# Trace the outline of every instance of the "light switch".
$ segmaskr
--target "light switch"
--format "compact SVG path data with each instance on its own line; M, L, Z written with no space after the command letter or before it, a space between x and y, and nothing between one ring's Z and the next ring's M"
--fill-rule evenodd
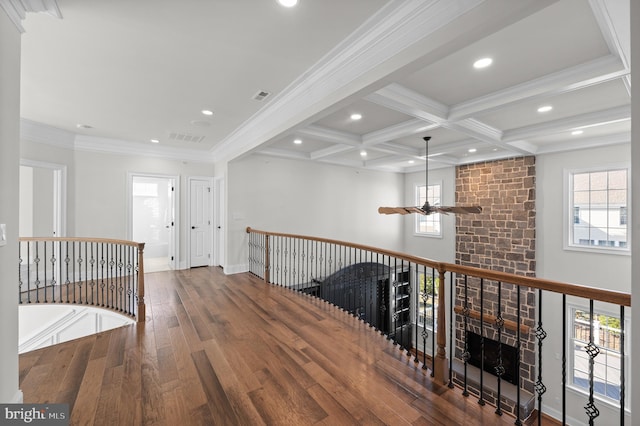
M0 224L0 246L2 246L6 245L7 240L6 233L6 224Z

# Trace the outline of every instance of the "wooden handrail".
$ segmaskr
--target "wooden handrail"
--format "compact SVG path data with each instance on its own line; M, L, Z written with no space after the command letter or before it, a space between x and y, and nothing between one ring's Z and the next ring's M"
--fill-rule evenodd
M260 234L268 236L277 236L302 239L333 244L337 244L358 249L374 252L430 267L439 271L453 272L486 279L569 295L606 302L621 306L631 306L631 294L610 290L605 290L587 286L550 280L541 278L523 276L474 267L435 261L421 257L365 245L331 239L293 234L262 231L247 227L245 232Z
M85 242L126 245L140 249L144 249L145 243L141 243L125 240L116 239L100 238L69 237L19 237L18 241L22 242L31 241L53 241L62 242L66 241Z

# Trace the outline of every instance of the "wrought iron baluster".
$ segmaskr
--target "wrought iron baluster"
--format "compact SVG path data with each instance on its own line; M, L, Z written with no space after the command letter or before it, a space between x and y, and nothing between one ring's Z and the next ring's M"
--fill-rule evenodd
M454 298L455 292L454 277L452 272L450 275L450 294L449 305L450 309L449 324L449 336L450 334L449 343L449 373L448 386L451 390L454 388L453 379L453 369L454 347L454 306Z
M43 266L44 284L43 292L44 294L44 302L46 303L48 302L47 297L47 246L46 241L42 241L43 249L43 255L44 263L43 261L44 268Z
M469 352L468 337L468 322L470 311L468 305L468 277L465 273L464 278L464 305L462 313L463 313L464 328L463 332L464 340L464 349L462 355L462 359L464 363L464 378L463 391L462 395L466 397L469 395L468 388L468 361L470 360L471 356Z
M538 341L538 376L535 385L535 389L538 396L538 425L541 426L542 422L542 396L546 391L546 387L542 381L542 354L543 340L546 338L547 334L543 328L542 315L542 290L538 290L538 323L535 334Z
M562 343L563 341L562 348L562 424L565 425L566 423L566 396L567 374L567 351L566 347L567 337L567 313L566 294L562 294L562 299Z
M484 316L484 278L481 278L479 292L480 290L480 365L480 393L479 397L478 404L485 405L484 396L484 367L485 349Z
M39 295L40 293L40 289L39 268L39 261L40 263L39 254L39 244L36 240L34 243L35 247L35 256L34 260L36 272L35 284L36 288L36 303L40 303ZM46 303L46 291L45 294L45 298L44 302Z
M504 325L504 320L502 316L502 311L501 307L502 301L502 283L498 281L498 311L495 324L497 330L498 344L498 363L495 368L495 372L497 377L497 389L496 408L495 413L501 416L503 413L501 407L501 379L505 372L505 369L503 363L502 345L503 347L502 338L502 332Z
M23 243L19 241L18 248L18 257L19 261L18 268L18 282L19 286L18 299L18 303L21 304L23 303L22 290L23 283L22 278L22 265L23 261L22 256L22 251Z
M589 395L588 404L584 407L589 418L589 425L593 426L595 418L599 417L599 411L595 405L594 400L594 373L595 357L600 353L600 349L594 343L594 303L593 299L590 299L589 304L589 330L590 328L589 342L585 348L586 351L589 357Z
M437 315L435 303L436 299L436 270L433 268L431 268L431 286L432 290L431 295L431 324L432 328L431 343L431 352L432 360L431 377L434 377L435 373L434 364L435 363L436 351L435 347L436 343L436 321Z
M624 426L625 422L625 338L625 325L624 327L625 319L625 308L622 304L620 307L620 363L621 367L620 372L620 425Z
M419 319L419 312L421 296L420 287L420 279L419 266L420 265L416 264L414 269L415 273L413 275L415 284L414 289L415 297L414 295L415 307L414 313L415 323L415 350L414 363L417 364L419 363L418 349L419 349L419 341L418 330L420 322ZM423 349L422 347L423 354L426 350L423 338ZM424 325L423 327L423 333L425 330Z
M521 386L521 358L522 354L521 343L521 334L520 330L521 324L521 290L519 284L516 287L516 305L517 313L516 336L516 355L517 353L516 362L516 371L517 375L516 392L516 418L515 425L522 425L520 409L521 405L521 394L520 390Z

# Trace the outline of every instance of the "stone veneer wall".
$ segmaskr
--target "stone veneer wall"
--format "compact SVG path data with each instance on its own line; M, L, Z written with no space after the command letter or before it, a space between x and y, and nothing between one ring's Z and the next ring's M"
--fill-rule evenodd
M535 276L536 263L535 258L535 157L530 156L458 166L456 173L456 205L480 205L483 209L482 214L456 215L456 263L520 275ZM468 309L480 312L480 285L484 293L484 312L489 315L500 316L506 320L517 321L517 286L501 283L501 303L498 307L498 283L469 278L467 283ZM529 333L521 333L521 388L533 394L535 379L535 292L528 288L520 288L521 324L531 327ZM498 341L498 329L495 323L486 322L482 328L479 321L468 318L468 329ZM464 348L464 316L456 315L456 357L461 358ZM517 337L515 331L502 328L501 342L516 347ZM464 307L464 285L459 276L456 285L456 306ZM503 410L515 413L515 403L503 400ZM496 395L489 392L484 399L495 404Z

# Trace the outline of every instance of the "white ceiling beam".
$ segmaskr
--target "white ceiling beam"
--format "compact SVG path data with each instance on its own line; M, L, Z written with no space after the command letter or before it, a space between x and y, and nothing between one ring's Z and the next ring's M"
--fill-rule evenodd
M297 134L314 138L322 141L353 146L360 146L362 142L361 136L351 133L339 131L316 125L310 125L296 131Z
M387 127L383 129L365 134L362 138L362 141L365 146L370 146L417 134L423 132L439 127L439 124L430 124L421 119L412 119L401 123Z
M503 141L506 142L511 142L529 138L564 132L574 129L589 126L589 127L627 120L631 118L631 108L629 104L624 106L611 108L607 110L583 114L576 116L566 118L505 131Z
M517 103L569 92L610 81L628 75L629 71L615 55L608 55L589 62L565 69L521 84L461 103L451 107L448 121L458 121L470 117L488 113L513 105Z
M439 124L446 121L449 111L448 106L431 99L421 94L396 83L393 83L365 97L366 100L394 110L426 121L432 123Z
M347 152L353 149L353 147L347 145L337 144L330 147L314 151L310 153L310 158L313 160L318 160L333 155L342 153Z
M385 152L388 152L411 157L419 157L423 154L422 150L392 142L386 142L384 143L378 144L373 147L374 149Z

